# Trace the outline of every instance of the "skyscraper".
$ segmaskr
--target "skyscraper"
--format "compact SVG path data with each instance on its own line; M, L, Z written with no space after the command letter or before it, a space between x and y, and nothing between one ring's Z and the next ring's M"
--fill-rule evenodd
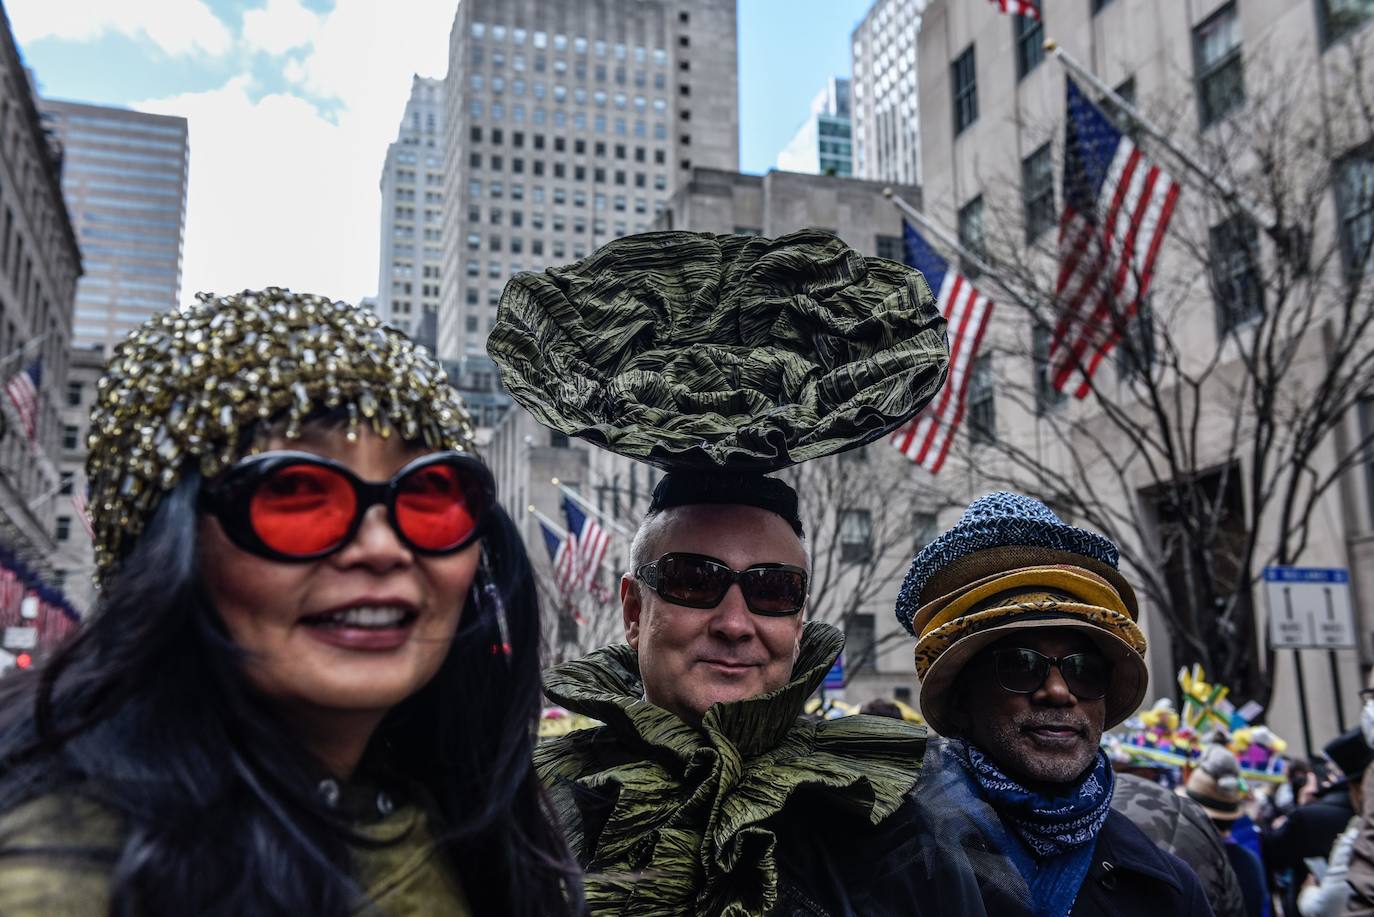
M429 79L414 75L411 92L395 141L389 145L380 183L382 198L380 259L376 309L381 314L433 349L434 330L440 295L442 204L444 191L442 166L444 110L443 79Z
M837 77L829 80L825 88L812 100L810 116L778 156L777 166L780 170L813 174L835 175L844 177L853 175L852 160L850 90L850 80Z
M556 4L532 0L461 0L451 33L445 107L443 262L446 266L438 325L440 355L463 363L482 356L502 287L513 273L580 258L614 237L646 230L674 188L696 165L731 170L739 166L735 0L569 0Z
M853 31L851 40L854 152L854 174L861 178L916 185L921 179L919 117L917 82L917 37L926 0L875 0L862 22Z
M152 314L179 305L189 152L186 119L66 101L38 100L45 126L61 143L65 153L62 188L82 252L84 274L78 283L72 341L74 347L110 347Z

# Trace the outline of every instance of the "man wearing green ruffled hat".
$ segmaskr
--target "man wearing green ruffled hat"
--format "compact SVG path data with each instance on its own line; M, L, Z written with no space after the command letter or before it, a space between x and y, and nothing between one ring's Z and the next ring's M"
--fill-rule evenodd
M1116 776L1099 744L1103 730L1122 722L1137 709L1146 691L1145 639L1137 624L1138 608L1134 590L1118 569L1118 548L1102 535L1067 525L1039 500L1003 491L974 500L955 526L928 544L914 559L895 604L898 621L917 637L915 657L923 716L946 739L927 754L919 797L923 816L941 833L975 823L986 844L1011 859L1037 916L1208 915L1212 913L1196 874L1182 860L1159 848L1123 814L1111 808Z
M626 642L554 668L546 677L546 692L556 703L605 724L540 745L535 760L586 875L592 913L636 915L985 913L969 867L943 860L909 803L924 752L924 729L901 721L864 715L820 723L802 717L802 708L844 646L836 628L805 620L809 563L797 492L766 472L874 442L924 407L943 382L948 359L945 326L922 275L904 265L860 255L829 233L805 231L774 239L674 231L621 238L574 265L518 275L507 285L488 347L512 396L546 426L666 470L634 542L620 588ZM950 878L939 902L933 897L937 875Z

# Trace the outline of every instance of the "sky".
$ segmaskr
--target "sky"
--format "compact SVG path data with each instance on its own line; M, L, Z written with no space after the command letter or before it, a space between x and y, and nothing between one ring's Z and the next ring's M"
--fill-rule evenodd
M273 285L354 301L377 292L380 221L379 179L388 143L394 140L414 75L443 77L455 0L62 0L6 0L5 7L22 54L43 96L188 117L191 146L182 293L184 303L198 290L227 292ZM741 170L765 172L807 115L810 101L830 76L849 74L849 34L872 0L739 0Z

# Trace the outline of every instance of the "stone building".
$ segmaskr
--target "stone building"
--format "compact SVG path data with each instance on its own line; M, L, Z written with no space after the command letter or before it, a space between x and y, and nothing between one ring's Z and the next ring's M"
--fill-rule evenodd
M3 431L0 435L0 544L46 578L51 578L58 508L61 398L67 381L75 291L81 271L81 254L62 192L62 147L44 127L29 78L5 16L0 9L0 174L0 377L7 383L27 367L37 365L39 376L34 417L35 440L28 439L11 398L1 393Z
M442 165L444 104L442 79L429 79L414 75L412 89L395 140L388 147L380 183L382 202L378 293L374 307L382 317L399 326L416 339L433 350L440 294L442 257L441 236L444 184Z
M735 4L730 0L575 0L554 4L533 0L462 0L453 23L445 88L444 205L442 240L445 266L438 323L438 353L459 362L481 355L503 285L516 272L577 260L612 238L646 229L673 189L694 167L737 168L739 132ZM439 224L426 224L425 233L438 239Z
M921 183L920 134L922 120L917 89L917 36L922 26L921 14L927 0L876 0L851 35L851 82L854 158L854 175L860 178L915 185Z
M1367 5L1328 0L1096 0L1044 5L1043 22L999 13L995 4L931 0L922 16L918 47L921 160L926 215L976 254L989 252L1023 272L1004 287L996 275L975 280L998 305L970 386L969 418L959 459L941 475L961 498L974 497L1015 474L1008 457L1016 449L1028 464L1063 469L1063 506L1103 493L1100 510L1122 520L1134 555L1154 560L1127 573L1139 583L1154 580L1174 597L1202 562L1220 571L1242 561L1219 553L1184 559L1169 544L1184 524L1162 487L1214 488L1226 536L1240 545L1253 534L1262 553L1288 530L1275 509L1258 516L1245 502L1245 481L1268 472L1251 463L1262 416L1235 394L1248 376L1243 357L1277 312L1273 277L1302 258L1298 248L1276 243L1147 136L1128 129L1148 156L1184 183L1145 308L1094 377L1101 395L1078 401L1045 388L1048 329L1014 304L1023 278L1040 277L1053 290L1056 234L1062 204L1065 68L1043 49L1048 37L1154 120L1200 160L1232 148L1226 175L1240 182L1256 160L1242 141L1260 137L1276 103L1313 116L1305 147L1289 155L1331 157L1308 174L1335 178L1312 197L1310 244L1313 283L1332 289L1367 273L1374 180L1370 126L1333 113L1374 36ZM1317 523L1289 565L1351 570L1360 652L1267 652L1269 623L1262 581L1220 597L1197 625L1210 643L1237 646L1273 683L1268 723L1303 753L1295 663L1304 666L1314 745L1354 723L1374 625L1374 466L1358 461L1342 472L1340 451L1374 432L1374 412L1366 390L1311 456L1313 479L1330 475L1334 484L1309 507ZM1159 445L1125 437L1121 431L1154 411L1140 393L1152 387L1199 417L1189 448L1187 481L1146 465ZM1331 357L1323 343L1339 332L1340 296L1316 299L1289 380L1294 392L1314 383ZM1176 695L1175 672L1188 650L1147 599L1141 619L1150 641L1151 697ZM1105 461L1075 470L1075 460L1094 441L1120 443L1122 464ZM1296 159L1276 161L1274 175L1296 174ZM1298 406L1280 422L1281 435L1292 431L1289 419L1317 406ZM1250 183L1243 196L1263 201L1263 189ZM1204 379L1195 390L1181 379ZM1079 80L1094 99L1102 93Z

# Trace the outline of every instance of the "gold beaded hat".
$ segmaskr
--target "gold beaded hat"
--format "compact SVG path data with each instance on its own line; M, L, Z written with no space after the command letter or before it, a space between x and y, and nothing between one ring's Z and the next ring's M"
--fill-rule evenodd
M395 432L433 448L472 451L473 433L470 416L437 360L371 311L327 298L271 287L222 297L201 293L195 306L154 316L116 347L100 381L91 416L87 465L98 582L106 579L130 542L139 535L163 495L175 486L192 459L207 478L265 447L272 423L283 422L286 438L298 438L304 418L321 408L347 412L346 435L352 440L365 422L381 437Z

